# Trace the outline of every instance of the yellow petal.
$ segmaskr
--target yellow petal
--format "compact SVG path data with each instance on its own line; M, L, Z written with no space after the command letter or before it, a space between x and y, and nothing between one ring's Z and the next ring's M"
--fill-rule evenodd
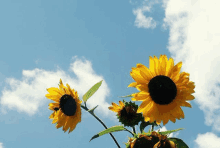
M129 84L128 87L136 87L137 83L138 82L133 82Z
M70 120L69 121L70 117L68 115L66 118L66 121L63 127L63 131L66 132L68 130L69 126L69 122Z
M153 77L152 73L151 72L145 65L141 64L137 64L137 68L140 69L140 73L144 79L147 79L145 80L150 81Z
M151 121L150 120L150 118L148 117L144 117L145 122Z
M148 92L149 91L148 86L148 84L146 83L144 84L140 84L135 87L140 91L143 91Z
M172 70L174 66L174 62L173 58L170 58L167 63L166 68L166 74L165 75L169 77L170 77Z
M139 70L136 68L132 68L132 71L130 73L131 77L138 83L147 83L147 80L143 78L141 74L140 75L140 70Z
M49 88L46 90L50 93L48 94L54 95L58 95L62 96L62 94L58 88L52 87L50 88Z
M120 110L120 109L112 107L109 107L109 110L112 110L114 112L119 112Z
M182 66L182 62L179 62L178 64L173 67L171 71L172 71L170 78L173 80L174 79L176 79L174 78L178 76L181 74L179 74ZM178 78L179 80L179 77Z
M159 60L160 62L160 73L161 75L165 75L166 73L166 64L168 60L167 59L166 55L161 55Z
M155 75L156 77L155 66L156 66L153 58L150 56L149 60L149 64L150 66L149 67L150 71L154 78Z
M120 108L116 103L112 102L112 106L115 108Z
M56 95L46 94L45 96L49 99L50 99L56 102L59 102L60 98L61 98L60 95Z
M155 55L154 58L154 70L156 75L159 75L160 73L159 74L160 70L159 61Z
M78 120L77 122L76 118L71 118L71 121L70 122L72 123L69 130L69 133L73 131L78 123Z
M169 120L169 115L168 114L164 117L163 122L164 127L168 122Z
M54 118L55 114L55 112L54 112L49 116L49 120L50 119Z
M132 101L143 101L151 99L149 98L150 96L151 95L147 92L141 91L141 92L134 94L131 95L135 98L131 98Z
M145 111L150 109L153 105L153 100L152 102L149 98L149 100L143 101L139 107L137 111L137 113L139 113L143 112L144 109Z
M124 107L124 103L121 101L119 101L120 107L123 108Z
M176 122L176 118L171 115L170 114L170 119L174 124Z
M193 100L195 97L192 95L188 95L188 97L187 95L185 100Z

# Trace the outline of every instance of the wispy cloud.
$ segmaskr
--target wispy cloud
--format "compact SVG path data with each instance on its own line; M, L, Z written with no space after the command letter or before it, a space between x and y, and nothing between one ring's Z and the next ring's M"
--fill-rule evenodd
M62 70L58 67L56 71L50 71L42 69L24 70L22 72L22 79L9 78L5 79L8 86L3 89L0 101L2 111L13 110L26 113L30 115L34 115L40 107L44 104L50 102L44 95L48 93L45 88L54 87L58 87L59 80L62 79L64 84L68 83L71 87L78 91L80 97L91 87L96 83L104 79L103 76L96 74L92 67L92 63L85 59L80 59L74 56L73 61L70 65L69 71L74 73L74 76L70 75L66 72ZM96 107L94 106L99 105L97 111L101 112L105 116L114 114L108 110L109 104L105 101L110 92L107 84L104 80L103 82L99 90L89 99L87 104L89 108Z
M220 86L219 88L220 80L219 78L220 74L220 68L219 70L220 60L219 58L220 54L220 46L219 42L220 38L220 21L217 19L220 12L219 7L220 1L214 0L211 3L205 0L201 0L193 1L189 0L185 1L179 0L164 0L165 13L164 24L165 26L169 27L170 31L169 44L168 48L171 54L174 58L176 62L183 61L183 65L182 70L190 73L190 79L195 82L196 87L195 90L195 100L200 107L200 109L204 111L205 115L205 124L213 126L214 130L220 131Z
M133 10L133 13L136 17L135 22L135 26L137 26L139 28L149 28L154 29L156 26L156 21L151 17L146 17L144 14L144 12L150 12L150 7L148 6L144 6L140 8L138 8Z
M0 148L3 148L3 143L0 143Z
M204 134L198 134L198 135L195 141L196 145L196 148L208 148L206 147L211 148L219 148L220 142L220 137L219 137L212 133L208 132Z

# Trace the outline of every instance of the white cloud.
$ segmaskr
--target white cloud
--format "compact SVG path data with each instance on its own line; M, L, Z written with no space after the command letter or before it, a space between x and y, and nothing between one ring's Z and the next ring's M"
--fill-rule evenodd
M78 91L80 97L91 87L96 83L105 79L101 76L96 74L92 67L91 61L79 59L75 57L70 65L69 71L74 73L76 76L69 75L65 72L59 68L55 71L50 71L36 68L32 70L22 70L22 78L21 80L13 78L7 78L6 83L10 86L3 89L0 101L2 111L6 111L8 109L12 110L16 110L19 112L23 112L32 115L36 114L37 110L44 104L50 102L44 95L48 93L45 88L58 87L59 80L61 78L64 84L68 83L71 87ZM105 81L103 81L101 86L97 92L88 100L87 105L90 108L94 107L99 104L97 111L102 113L102 115L106 116L114 113L108 110L108 108L111 105L106 102L107 95L109 95L110 91Z
M133 10L133 14L136 16L135 22L135 26L137 26L139 28L150 28L154 29L156 26L156 21L151 17L146 17L144 14L144 12L150 12L150 6L144 6L140 8L138 8Z
M220 144L220 137L217 137L215 134L208 132L204 134L198 134L198 135L195 141L194 141L196 144L196 148L208 148L206 147L211 148L219 148Z
M3 148L3 143L0 143L0 148Z
M218 19L220 11L219 7L220 5L220 0L214 0L210 2L206 0L164 0L165 15L164 22L164 26L169 27L170 31L169 44L168 48L171 53L171 56L174 58L175 62L183 61L183 65L182 70L190 73L190 79L195 82L196 87L194 96L196 97L195 101L200 107L200 109L204 111L206 124L212 126L214 130L220 131L220 74L220 67L219 69L220 61L220 42L220 20Z
M169 134L168 137L177 137L179 134L179 132L176 132ZM167 131L166 127L164 125L163 127L156 130L154 130L158 132L159 130L160 132L163 131Z

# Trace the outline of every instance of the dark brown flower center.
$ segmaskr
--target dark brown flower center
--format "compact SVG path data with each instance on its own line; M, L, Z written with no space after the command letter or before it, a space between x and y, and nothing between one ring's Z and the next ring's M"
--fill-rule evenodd
M63 113L68 116L72 116L76 113L76 109L77 107L75 99L70 95L65 94L65 95L62 96L60 100L60 107Z
M120 113L121 113L121 117L128 121L132 121L136 116L137 115L136 111L138 111L132 106L127 106L123 108Z
M171 103L175 98L177 94L177 88L175 84L169 77L161 75L158 75L151 79L149 83L148 84L149 92L151 97L154 102L161 105L165 105Z
M150 138L150 136L147 140L145 137L140 137L142 138L137 138L135 144L134 143L134 148L153 148L154 145L153 144Z

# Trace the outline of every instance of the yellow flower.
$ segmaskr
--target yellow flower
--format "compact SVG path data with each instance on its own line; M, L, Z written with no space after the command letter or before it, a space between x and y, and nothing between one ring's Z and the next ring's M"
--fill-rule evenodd
M127 102L123 103L122 101L119 101L119 105L115 104L117 103L112 103L112 106L109 107L109 109L117 113L117 118L118 116L119 122L121 122L125 126L129 126L134 127L132 126L138 125L139 121L143 118L141 113L137 113L138 106L131 102Z
M73 131L78 123L81 122L81 109L80 104L83 102L79 100L79 98L77 92L70 88L70 87L67 83L66 85L67 87L64 86L61 79L60 80L59 88L52 87L46 90L50 93L45 95L47 98L52 100L56 103L49 103L49 109L53 111L49 118L54 120L51 122L54 123L52 124L57 123L56 126L58 128L63 127L63 131L66 132L69 128L69 133Z
M137 67L132 69L130 73L131 76L136 82L131 83L128 87L136 87L140 92L131 95L134 97L130 99L134 101L143 101L139 107L137 111L138 113L142 112L146 123L148 121L152 122L156 121L159 124L162 120L164 125L170 120L174 122L178 119L184 118L184 113L180 106L192 107L187 101L194 99L194 95L190 95L195 92L194 89L195 87L194 82L189 81L189 73L184 72L180 73L181 65L182 67L182 62L180 62L174 66L174 61L172 58L168 59L166 55L161 55L159 59L154 55L154 58L150 57L149 64L149 69L142 64L137 64Z
M129 148L144 148L142 147L151 148L176 148L176 144L172 141L170 141L168 140L166 135L162 135L154 131L149 135L143 134L138 134L137 138L129 138L129 140L127 144L126 142L126 147Z

